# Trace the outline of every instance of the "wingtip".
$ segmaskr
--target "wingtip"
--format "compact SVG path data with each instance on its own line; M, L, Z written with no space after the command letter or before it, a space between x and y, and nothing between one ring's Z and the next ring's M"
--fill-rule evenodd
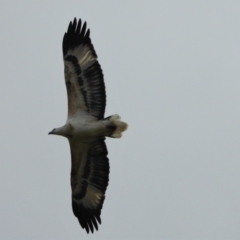
M77 46L80 44L78 43L89 42L91 45L91 42L89 36L90 32L87 29L87 24L85 20L84 24L80 18L78 21L76 17L69 23L67 31L64 35L63 38L62 46L63 50L63 54L64 56L67 54L68 50L73 49Z

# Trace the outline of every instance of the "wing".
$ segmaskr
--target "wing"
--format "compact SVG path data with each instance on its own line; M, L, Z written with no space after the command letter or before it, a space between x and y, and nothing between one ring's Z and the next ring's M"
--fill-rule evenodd
M77 141L69 139L71 151L72 163L71 176L72 198L72 206L74 215L78 218L80 224L89 234L89 228L93 234L94 228L98 231L98 223L101 224L101 219L100 217L101 211L105 197L105 194L109 179L109 161L107 157L108 152L105 143L105 139L101 139L90 143L84 143Z
M91 42L89 28L86 32L86 21L83 25L80 19L77 24L76 17L73 22L70 22L68 29L63 38L63 52L65 75L65 80L68 97L68 118L80 115L80 116L89 114L98 119L103 119L106 105L106 98L104 80L101 67L97 60L97 55Z

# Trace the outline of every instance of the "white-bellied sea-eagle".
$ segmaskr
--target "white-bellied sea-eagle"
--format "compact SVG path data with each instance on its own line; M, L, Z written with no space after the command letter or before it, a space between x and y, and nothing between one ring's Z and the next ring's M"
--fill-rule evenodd
M98 230L98 224L102 224L100 216L109 179L109 164L108 153L105 142L105 137L120 138L122 134L127 128L127 124L121 121L119 115L114 115L104 118L106 99L104 79L103 74L90 38L90 32L86 27L86 21L83 25L81 21L75 20L69 24L68 29L63 38L63 52L65 79L68 101L68 117L65 125L61 127L53 129L49 134L59 135L67 138L70 144L71 160L72 164L71 171L72 205L73 213L78 219L81 226L89 233L89 229L93 233L94 229Z

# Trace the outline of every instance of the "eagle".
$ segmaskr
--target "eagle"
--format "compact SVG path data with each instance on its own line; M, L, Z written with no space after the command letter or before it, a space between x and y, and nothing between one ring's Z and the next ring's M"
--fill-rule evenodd
M64 65L65 82L67 91L68 105L68 114L66 123L61 127L52 129L49 134L62 136L68 139L70 145L71 159L71 171L72 209L81 226L88 233L98 229L98 224L101 224L101 211L105 197L105 195L109 180L109 165L108 152L105 141L105 137L116 138L120 138L122 134L127 128L127 124L121 121L119 115L115 114L105 118L104 116L106 104L106 96L103 72L98 61L97 55L91 42L90 35L90 31L87 27L86 21L82 24L81 18L77 22L76 18L69 24L67 31L64 35L62 44Z

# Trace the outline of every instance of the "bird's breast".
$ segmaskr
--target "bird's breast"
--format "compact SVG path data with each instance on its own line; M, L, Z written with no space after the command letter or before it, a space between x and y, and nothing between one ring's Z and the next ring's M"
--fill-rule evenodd
M96 121L98 122L86 123L82 123L74 124L73 129L74 127L74 132L73 137L80 139L86 140L89 139L94 139L98 137L103 137L105 132L105 125L100 121Z

